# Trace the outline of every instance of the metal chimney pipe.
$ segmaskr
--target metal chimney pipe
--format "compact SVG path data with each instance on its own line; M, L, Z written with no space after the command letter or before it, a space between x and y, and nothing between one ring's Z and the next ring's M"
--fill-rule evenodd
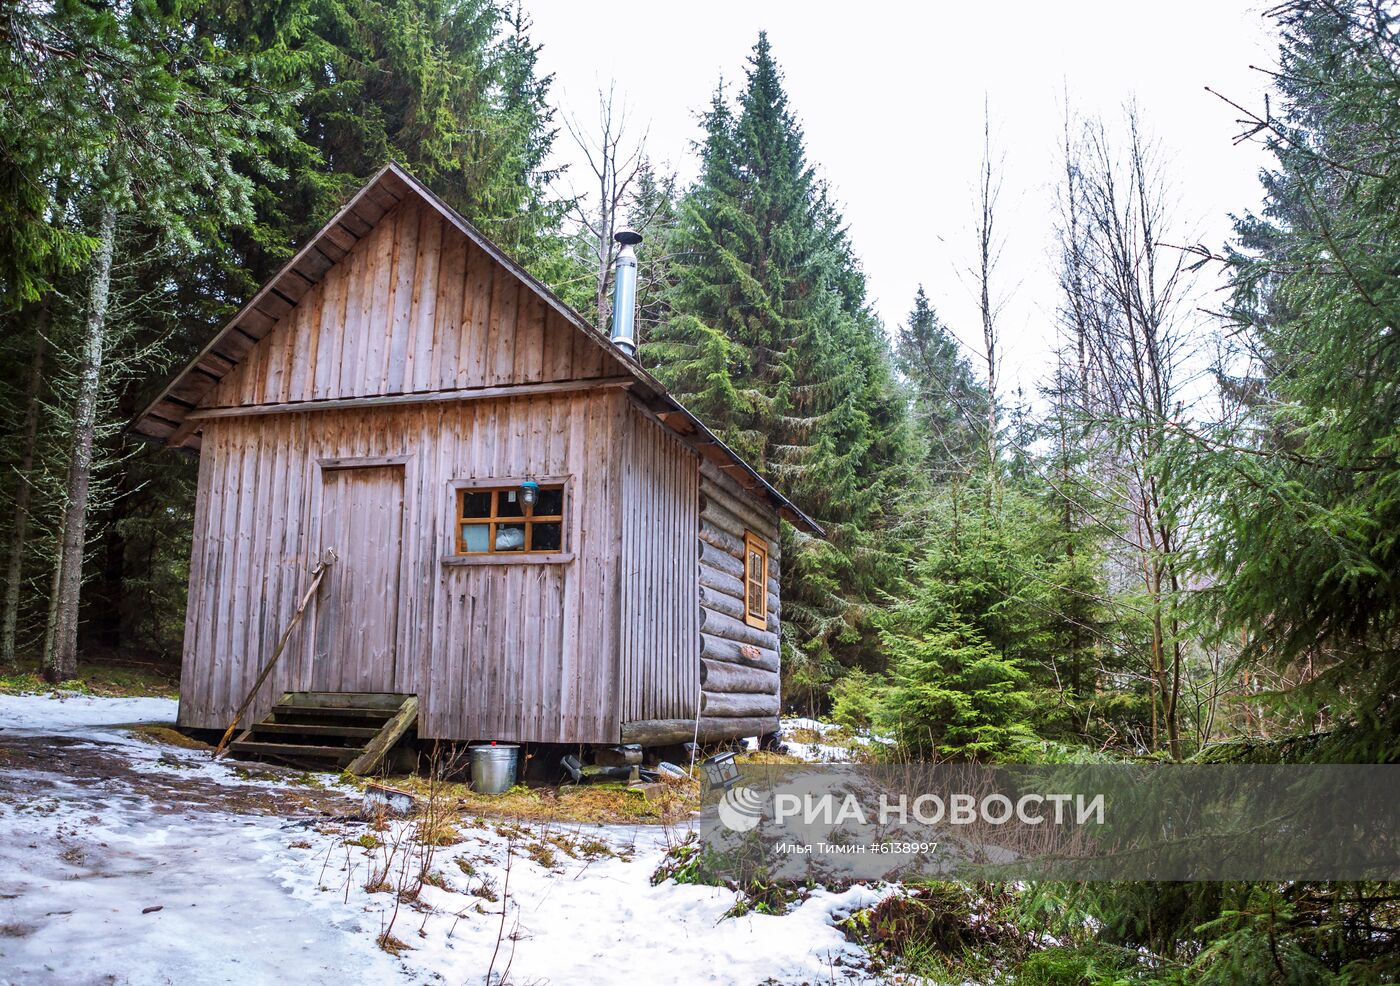
M613 344L629 356L635 356L636 346L634 331L637 282L637 264L634 247L643 240L642 235L632 229L624 228L617 231L613 238L620 246L615 265L611 339Z

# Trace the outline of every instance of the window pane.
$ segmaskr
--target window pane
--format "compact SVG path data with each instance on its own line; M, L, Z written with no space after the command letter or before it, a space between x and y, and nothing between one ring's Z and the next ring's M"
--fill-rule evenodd
M754 550L750 550L749 555L749 567L748 578L754 580L761 580L763 577L763 555L758 551Z
M747 615L762 617L764 601L763 595L764 591L760 583L751 580L748 584Z
M518 489L513 488L505 490L499 490L497 494L498 498L498 516L508 516L515 517L522 516L523 510Z
M462 533L463 549L468 552L488 552L489 540L489 525L483 524L463 524L461 528Z
M562 547L562 524L558 522L547 522L532 524L532 541L531 550L538 551L559 551Z
M495 547L495 551L519 551L524 549L525 543L525 528L523 524L501 524L497 526Z
M482 518L490 516L490 505L492 493L488 491L463 491L463 507L462 518Z
M561 516L563 511L563 487L544 487L539 492L534 512L538 516Z

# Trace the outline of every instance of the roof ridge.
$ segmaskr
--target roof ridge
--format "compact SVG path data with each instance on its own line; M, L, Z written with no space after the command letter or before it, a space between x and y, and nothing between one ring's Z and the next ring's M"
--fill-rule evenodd
M752 495L760 496L792 523L822 535L821 528L666 390L665 386L634 358L619 350L610 339L494 243L486 235L393 159L382 166L251 298L128 424L127 431L142 439L181 449L200 426L187 416L219 381L236 367L322 277L410 193L430 206L443 218L616 361L644 392L644 402L671 430L730 473Z

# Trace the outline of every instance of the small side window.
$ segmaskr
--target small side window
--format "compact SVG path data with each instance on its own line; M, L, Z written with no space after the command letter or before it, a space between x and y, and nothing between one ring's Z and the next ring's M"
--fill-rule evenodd
M767 627L768 546L766 540L746 530L745 535L745 622L752 627L763 629Z

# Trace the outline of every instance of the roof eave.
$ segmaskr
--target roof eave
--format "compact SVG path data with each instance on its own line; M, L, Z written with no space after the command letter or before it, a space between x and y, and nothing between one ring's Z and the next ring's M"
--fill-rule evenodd
M541 297L551 308L622 366L651 396L683 415L705 443L715 446L756 484L748 492L760 494L772 509L795 526L824 537L824 529L789 500L747 462L711 432L708 427L667 392L665 387L633 357L612 344L611 340L500 249L459 213L394 161L385 165L299 250L261 288L162 389L128 425L126 430L138 438L181 449L168 441L180 432L164 436L141 430L141 424L154 416L169 425L171 419L155 414L161 404L174 400L171 392L205 360L216 355L227 361L216 349L254 311L292 274L306 278L298 269L324 243L336 225L346 219L366 198L382 190L401 201L391 183L396 181L431 205L443 218Z

